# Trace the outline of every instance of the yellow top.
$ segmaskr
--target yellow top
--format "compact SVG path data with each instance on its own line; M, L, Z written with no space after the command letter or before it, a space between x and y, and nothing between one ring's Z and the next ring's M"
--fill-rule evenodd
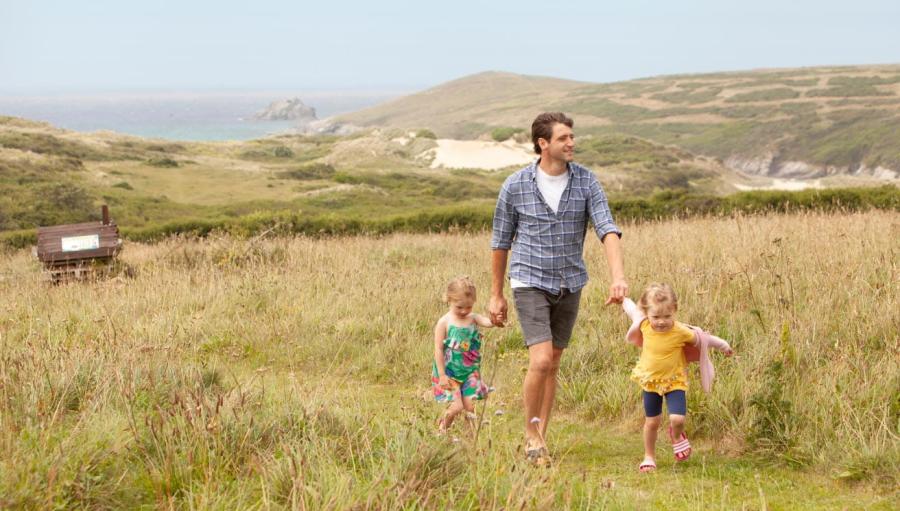
M693 331L682 323L676 321L671 329L665 332L657 332L651 326L648 320L644 319L640 326L643 337L643 344L640 358L631 375L631 379L641 385L643 390L663 395L674 390L687 390L686 361L683 348L686 344L693 344L695 336Z

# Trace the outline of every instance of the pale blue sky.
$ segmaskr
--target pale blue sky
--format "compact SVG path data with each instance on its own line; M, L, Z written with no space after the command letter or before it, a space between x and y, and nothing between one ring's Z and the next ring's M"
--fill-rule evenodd
M419 89L476 72L494 70L603 82L667 74L775 67L900 63L900 2L895 0L817 1L762 0L737 2L722 0L540 1L370 1L326 0L317 2L266 0L0 0L0 93L84 92L135 90Z

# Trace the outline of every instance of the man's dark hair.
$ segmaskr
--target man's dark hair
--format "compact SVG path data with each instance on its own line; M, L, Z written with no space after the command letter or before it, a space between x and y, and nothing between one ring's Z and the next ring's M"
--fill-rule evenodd
M558 123L566 125L571 129L574 125L574 121L561 112L545 112L536 117L532 124L532 139L534 146L534 150L536 154L541 155L541 150L537 140L541 138L550 141L552 137L553 126Z

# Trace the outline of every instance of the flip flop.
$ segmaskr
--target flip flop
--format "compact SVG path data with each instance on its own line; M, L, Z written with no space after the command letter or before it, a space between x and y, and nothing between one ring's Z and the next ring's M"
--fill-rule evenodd
M552 461L546 448L540 448L526 450L526 460L532 465L538 467L551 467Z
M675 440L671 426L668 429L669 437L672 444L674 456L677 462L684 462L690 458L692 451L691 444L683 431L679 438Z
M534 446L534 444L529 445L530 442L526 442L526 447L525 451L526 459L529 463L535 466L550 466L552 461L549 455L549 452L546 446Z
M652 472L657 468L654 460L649 458L645 458L639 466L639 471L642 473L648 473Z

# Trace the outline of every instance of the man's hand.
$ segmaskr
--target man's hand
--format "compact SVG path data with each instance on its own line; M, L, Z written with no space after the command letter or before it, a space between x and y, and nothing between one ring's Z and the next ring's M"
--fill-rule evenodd
M620 304L628 294L628 285L624 278L619 279L614 279L609 288L609 298L606 300L605 305L609 305L613 303Z
M489 303L489 310L491 322L496 326L501 327L505 326L507 319L508 304L504 296L500 295L501 296L492 296Z

